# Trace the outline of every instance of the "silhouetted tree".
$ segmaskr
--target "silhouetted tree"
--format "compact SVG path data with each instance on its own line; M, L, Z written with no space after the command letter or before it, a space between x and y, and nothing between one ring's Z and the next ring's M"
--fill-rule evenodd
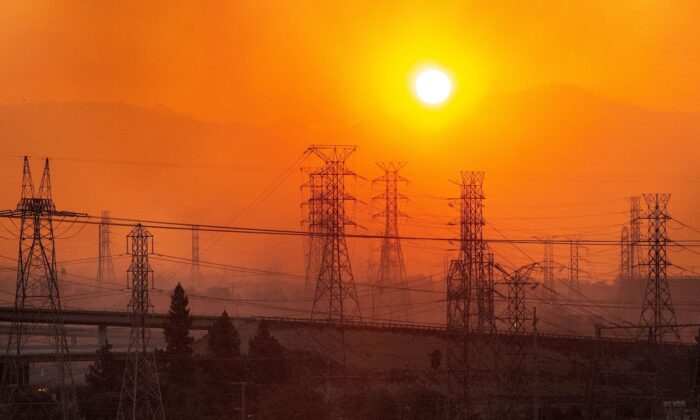
M119 394L124 367L124 363L117 360L114 354L111 350L113 346L107 342L97 351L98 359L88 367L88 371L85 375L86 386L78 387L79 404L82 416L87 419L113 419L118 406Z
M220 399L227 399L226 393L233 392L233 382L240 381L243 374L242 363L240 359L240 339L237 331L225 310L222 314L214 323L208 334L208 349L210 357L206 358L202 361L202 365L207 377L209 384L212 388L211 396Z
M85 375L85 381L95 393L115 391L119 391L121 383L123 366L120 366L111 350L114 347L107 341L97 352L98 358L95 362L89 365L88 371Z
M254 382L264 384L281 383L286 380L286 372L284 358L285 349L276 338L271 335L268 323L264 320L260 320L256 333L249 341L249 349L248 354Z
M221 358L226 357L230 358L240 356L240 339L238 333L225 310L220 316L214 323L209 332L208 348L211 355Z
M167 370L171 380L183 384L191 378L193 373L193 367L190 359L193 352L192 345L194 340L189 334L192 320L188 306L188 299L182 286L178 283L171 296L171 303L169 312L164 327L164 335L167 343L165 353Z

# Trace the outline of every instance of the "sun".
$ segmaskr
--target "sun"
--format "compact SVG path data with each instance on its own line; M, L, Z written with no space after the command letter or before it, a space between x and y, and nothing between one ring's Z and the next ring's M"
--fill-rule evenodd
M445 72L436 68L422 70L415 79L414 90L420 101L428 105L435 106L440 105L448 99L452 91L452 84L449 78Z

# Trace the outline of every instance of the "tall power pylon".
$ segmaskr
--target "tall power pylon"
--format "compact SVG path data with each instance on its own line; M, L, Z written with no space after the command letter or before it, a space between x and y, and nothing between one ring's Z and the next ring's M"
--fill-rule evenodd
M346 319L361 319L360 307L349 256L345 233L346 226L353 223L346 215L345 202L354 199L347 191L345 185L345 177L356 175L346 167L346 161L356 149L356 146L333 145L314 145L308 150L322 159L325 164L318 172L323 186L320 199L323 210L323 253L317 279L311 318L316 319L325 319L343 322Z
M647 238L648 253L647 264L647 281L642 306L641 319L642 333L648 333L649 342L656 343L663 342L665 336L670 335L676 340L680 340L675 311L672 302L667 276L667 268L669 264L667 256L667 221L671 219L667 209L671 194L661 194L655 193L643 195L647 208L648 231Z
M488 267L490 259L488 246L483 237L483 227L485 223L483 212L483 202L485 197L483 191L484 172L472 171L463 171L461 175L460 187L461 191L460 198L460 258L464 263L464 269L474 294L476 322L473 326L477 331L493 331L495 327L495 316L493 312L493 278L488 275L493 272Z
M101 213L101 220L98 226L98 244L99 248L98 253L98 266L97 279L98 287L102 288L105 282L116 282L116 276L112 259L111 248L111 237L110 214L109 210L103 210Z
M630 238L630 226L623 226L621 230L620 255L620 279L623 281L631 279L632 277L631 250L630 247L631 243Z
M471 390L470 342L468 334L470 329L470 306L472 290L465 268L464 260L460 259L451 260L448 268L446 288L447 292L447 362L448 384L448 418L464 420L468 418L470 410Z
M554 269L554 255L552 238L547 238L543 240L544 250L544 257L542 269L543 271L543 284L545 288L544 293L552 303L556 300L556 289Z
M21 359L34 324L26 324L25 310L37 309L50 311L52 318L49 327L53 332L51 339L54 350L56 371L55 384L45 384L57 388L56 402L61 419L78 419L78 409L73 375L69 359L65 328L61 315L62 311L57 276L53 224L53 216L85 216L81 214L57 210L52 199L49 162L46 158L38 193L34 188L29 161L25 156L23 166L22 195L16 209L0 212L5 217L21 218L17 278L13 318L7 344L7 357L2 370L2 418L23 418L37 415L37 410L44 412L46 418L55 416L56 407L42 399L38 399L28 387L28 364Z
M520 334L524 332L524 327L529 316L525 303L525 286L534 284L529 281L530 272L536 267L537 263L533 263L519 268L510 273L497 264L496 266L504 275L503 284L507 285L507 303L505 313L503 317L507 331L511 334Z
M576 300L581 297L580 286L579 250L580 246L578 237L574 235L570 239L570 254L569 277L569 288L568 295L569 301Z
M384 183L384 192L373 198L384 200L384 210L376 216L383 216L385 221L384 235L382 239L376 298L376 302L383 310L378 312L378 316L392 320L401 320L406 321L410 320L410 299L406 281L406 273L402 249L399 237L398 220L402 214L398 208L399 201L407 198L398 190L398 184L407 180L399 175L399 171L406 165L402 162L391 162L385 163L381 162L376 164L384 171L384 175L373 181Z
M505 350L502 362L500 379L502 383L502 389L500 390L507 399L517 400L522 398L527 392L524 388L523 373L524 362L527 355L526 346L528 339L525 334L525 326L528 320L532 319L533 314L526 306L526 287L533 284L529 279L530 272L536 267L537 263L520 267L509 273L498 265L495 266L505 275L503 282L507 287L507 304L504 319L508 333L504 339ZM513 404L504 404L502 418L516 418Z
M303 200L302 205L303 214L302 223L306 228L308 235L306 239L305 256L305 274L304 297L311 299L313 298L323 255L323 251L325 243L325 232L326 224L324 218L323 196L324 184L324 178L320 172L322 168L314 167L302 168L302 172L306 175L308 179L301 187Z
M127 236L127 253L133 257L127 273L127 282L132 291L132 295L128 307L131 320L131 329L127 360L124 372L117 416L117 420L156 419L164 419L165 417L154 354L149 351L150 338L149 319L149 313L152 307L149 297L149 288L153 286L153 271L150 265L148 255L153 249L153 236L139 223Z
M191 235L191 248L192 246L191 255L192 262L191 266L190 281L191 287L199 287L200 285L201 272L200 269L200 231L199 226L193 224Z
M629 252L630 278L637 281L641 281L644 262L643 249L643 239L641 226L641 222L644 217L641 207L641 196L632 196L630 199L630 248Z
M447 276L447 330L448 334L447 351L448 391L448 409L450 418L464 419L469 416L471 393L470 385L471 381L470 350L472 351L469 335L471 329L483 332L494 332L496 328L493 300L493 258L483 237L483 202L484 198L483 187L484 172L465 171L461 173L459 204L460 212L460 258L451 261Z

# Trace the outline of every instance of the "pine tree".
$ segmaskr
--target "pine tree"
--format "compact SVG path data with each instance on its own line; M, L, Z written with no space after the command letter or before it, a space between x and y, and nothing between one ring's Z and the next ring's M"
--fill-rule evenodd
M237 331L225 310L214 323L208 334L208 348L211 358L202 360L202 366L207 379L207 383L209 390L208 395L210 399L209 407L213 414L218 411L222 418L227 418L227 414L230 414L231 405L222 402L231 400L231 394L236 395L238 386L236 382L242 380L244 370L242 361L240 357L240 339Z
M88 371L85 375L85 381L92 389L96 393L119 391L121 382L121 370L114 355L110 350L114 347L107 341L97 352L98 358L95 362L89 365Z
M255 382L268 384L285 382L287 377L284 359L285 349L276 338L271 335L268 323L264 320L260 320L256 333L249 341L249 350L248 355L251 362L252 371Z
M171 295L171 303L169 312L164 327L164 333L166 341L166 355L171 356L190 356L193 352L192 348L193 338L189 335L192 319L189 314L188 299L180 283L178 283Z
M188 306L188 299L182 286L178 283L171 296L171 303L169 312L164 327L164 334L166 341L166 347L165 354L167 361L167 369L170 379L177 383L184 384L192 378L194 368L191 362L191 357L193 353L192 345L194 341L192 336L189 335L192 320Z
M210 353L215 357L228 358L240 356L240 340L238 332L229 317L226 311L223 311L222 315L216 320L209 332L209 337L208 348Z

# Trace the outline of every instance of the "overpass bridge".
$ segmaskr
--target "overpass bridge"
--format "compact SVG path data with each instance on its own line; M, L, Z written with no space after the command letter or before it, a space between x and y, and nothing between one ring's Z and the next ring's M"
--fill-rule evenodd
M98 345L103 345L107 338L107 327L131 327L130 312L65 309L62 312L62 318L65 325L85 326L97 326ZM357 320L346 320L341 324L345 328L349 328L389 330L399 330L409 332L417 332L439 334L445 333L446 327L437 325L363 321ZM333 320L285 317L274 317L260 316L238 317L234 316L229 318L237 324L256 323L263 320L282 326L301 326L340 327L341 323ZM53 315L51 311L46 309L24 309L23 318L24 323L48 324L53 321ZM208 331L219 316L215 315L202 315L192 314L192 323L189 329L197 331ZM149 324L151 328L163 328L167 319L167 314L153 313L149 315ZM14 307L0 307L0 323L11 323L14 318ZM47 331L40 329L32 332L42 335ZM81 336L86 336L85 330L75 333ZM0 334L5 332L5 328L0 327ZM71 329L67 334L71 335Z
M107 338L107 327L119 327L126 328L131 327L130 312L67 309L62 312L63 321L68 326L90 326L97 327L98 344L103 345ZM638 345L639 341L633 338L595 337L591 335L579 335L546 333L538 332L540 346L564 349L593 349L596 342L606 342L610 345ZM440 325L379 322L352 320L346 320L341 327L349 329L429 335L446 339L447 329ZM230 319L238 325L254 324L264 320L268 322L277 329L313 327L318 328L340 328L341 324L336 321L321 319L255 316L241 317L234 316ZM24 322L37 325L28 328L27 334L47 334L48 330L44 324L51 323L53 316L49 310L31 309L24 311ZM193 314L191 330L208 331L218 317L214 315L201 315ZM7 331L8 323L13 321L14 307L0 307L0 334ZM20 356L31 362L51 361L55 357L51 352L31 351ZM97 359L97 353L81 350L69 352L69 359L76 361L88 361ZM155 313L150 315L150 324L152 328L163 328L168 315ZM83 328L77 333L82 337L93 337L96 335L88 328ZM508 340L509 332L500 331L495 333L498 340ZM470 330L469 335L480 336L485 334ZM532 332L524 332L522 336L532 337ZM68 328L69 334L79 328ZM122 352L114 352L123 357Z
M354 320L345 320L342 324L335 320L286 317L254 316L233 316L229 318L236 324L253 324L263 320L280 327L308 326L317 327L328 327L354 329L400 331L410 333L419 333L437 335L444 335L448 332L445 326L434 324L382 322ZM62 314L64 325L89 326L96 326L98 330L98 342L102 345L106 339L107 327L131 327L130 313L119 311L106 311L71 309L63 309ZM26 309L23 315L24 323L50 324L53 318L51 311L43 309ZM219 315L205 315L191 314L192 319L191 330L200 331L209 331ZM539 332L537 336L585 340L594 340L594 336L582 335L547 333ZM153 313L149 316L151 328L163 328L167 319L167 314ZM13 321L14 307L0 307L0 323L9 323ZM506 335L506 332L498 331L497 335ZM626 340L620 338L612 340Z

